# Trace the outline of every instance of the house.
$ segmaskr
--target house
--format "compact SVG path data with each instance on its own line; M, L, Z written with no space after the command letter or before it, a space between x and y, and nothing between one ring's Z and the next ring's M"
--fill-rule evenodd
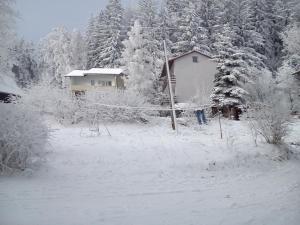
M11 98L15 97L19 97L22 95L22 91L17 85L14 79L8 76L0 74L0 102L9 103L11 102Z
M64 76L70 78L70 84L72 92L76 94L81 94L87 91L96 90L107 90L120 89L124 88L124 74L122 69L102 68L95 68L88 70L75 70Z
M215 76L217 69L217 64L211 57L200 52L195 50L194 50L168 60L169 65L175 101L177 103L186 103L190 101L194 98L200 99L200 104L205 104L209 103L210 96L213 88ZM162 81L163 87L164 92L168 93L168 84L167 75L166 64L165 64L162 71L160 80Z

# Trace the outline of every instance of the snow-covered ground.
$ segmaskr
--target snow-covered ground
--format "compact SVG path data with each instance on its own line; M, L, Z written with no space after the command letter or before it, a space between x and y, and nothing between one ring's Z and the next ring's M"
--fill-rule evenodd
M0 225L7 225L148 225L293 225L300 225L300 162L295 154L290 161L279 161L271 146L261 143L256 147L245 121L223 121L224 139L220 140L218 120L213 121L207 126L180 126L179 135L170 130L170 121L162 118L148 124L116 124L108 126L112 136L110 137L102 126L100 136L94 138L89 129L82 127L64 127L52 124L54 131L51 141L50 152L44 165L36 172L29 176L0 177ZM291 126L293 130L288 142L299 142L300 130L300 121ZM300 150L295 148L295 152Z

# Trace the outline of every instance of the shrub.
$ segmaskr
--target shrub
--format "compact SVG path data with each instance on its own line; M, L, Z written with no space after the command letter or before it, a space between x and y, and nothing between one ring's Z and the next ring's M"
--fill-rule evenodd
M39 114L29 109L24 104L8 104L0 103L0 173L18 170L23 170L28 167L31 160L36 157L41 157L44 152L44 148L48 139L49 131Z
M56 120L60 123L74 123L78 120L77 114L79 110L79 103L75 97L71 93L68 89L62 89L46 81L43 81L39 83L32 86L26 90L24 96L22 96L21 102L29 106L30 105L34 111L37 111L43 115L49 115L54 116Z
M127 122L140 121L144 122L148 119L146 118L152 113L146 110L143 110L144 107L149 107L144 98L140 95L134 92L127 90L116 90L112 91L100 91L88 92L82 100L81 109L81 117L86 121L92 124L96 123L105 122Z
M279 89L275 82L273 78L266 76L262 76L256 80L254 84L253 84L248 87L249 97L249 108L248 112L252 120L251 127L266 140L267 143L279 145L283 143L284 139L288 133L288 124L290 117L290 112L286 97L283 90Z

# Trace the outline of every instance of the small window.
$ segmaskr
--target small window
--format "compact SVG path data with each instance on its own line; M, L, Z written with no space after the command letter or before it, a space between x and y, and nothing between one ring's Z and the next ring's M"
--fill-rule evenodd
M95 80L91 80L91 85L94 86L95 84Z
M112 81L108 81L106 86L112 86Z
M198 57L196 56L191 57L193 58L193 62L196 63L198 63Z

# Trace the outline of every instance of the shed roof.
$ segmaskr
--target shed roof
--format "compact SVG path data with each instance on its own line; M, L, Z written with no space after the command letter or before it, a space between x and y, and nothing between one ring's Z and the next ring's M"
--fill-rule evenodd
M75 70L64 76L67 77L82 77L88 75L119 75L123 74L123 69L117 68L93 68L89 70Z

